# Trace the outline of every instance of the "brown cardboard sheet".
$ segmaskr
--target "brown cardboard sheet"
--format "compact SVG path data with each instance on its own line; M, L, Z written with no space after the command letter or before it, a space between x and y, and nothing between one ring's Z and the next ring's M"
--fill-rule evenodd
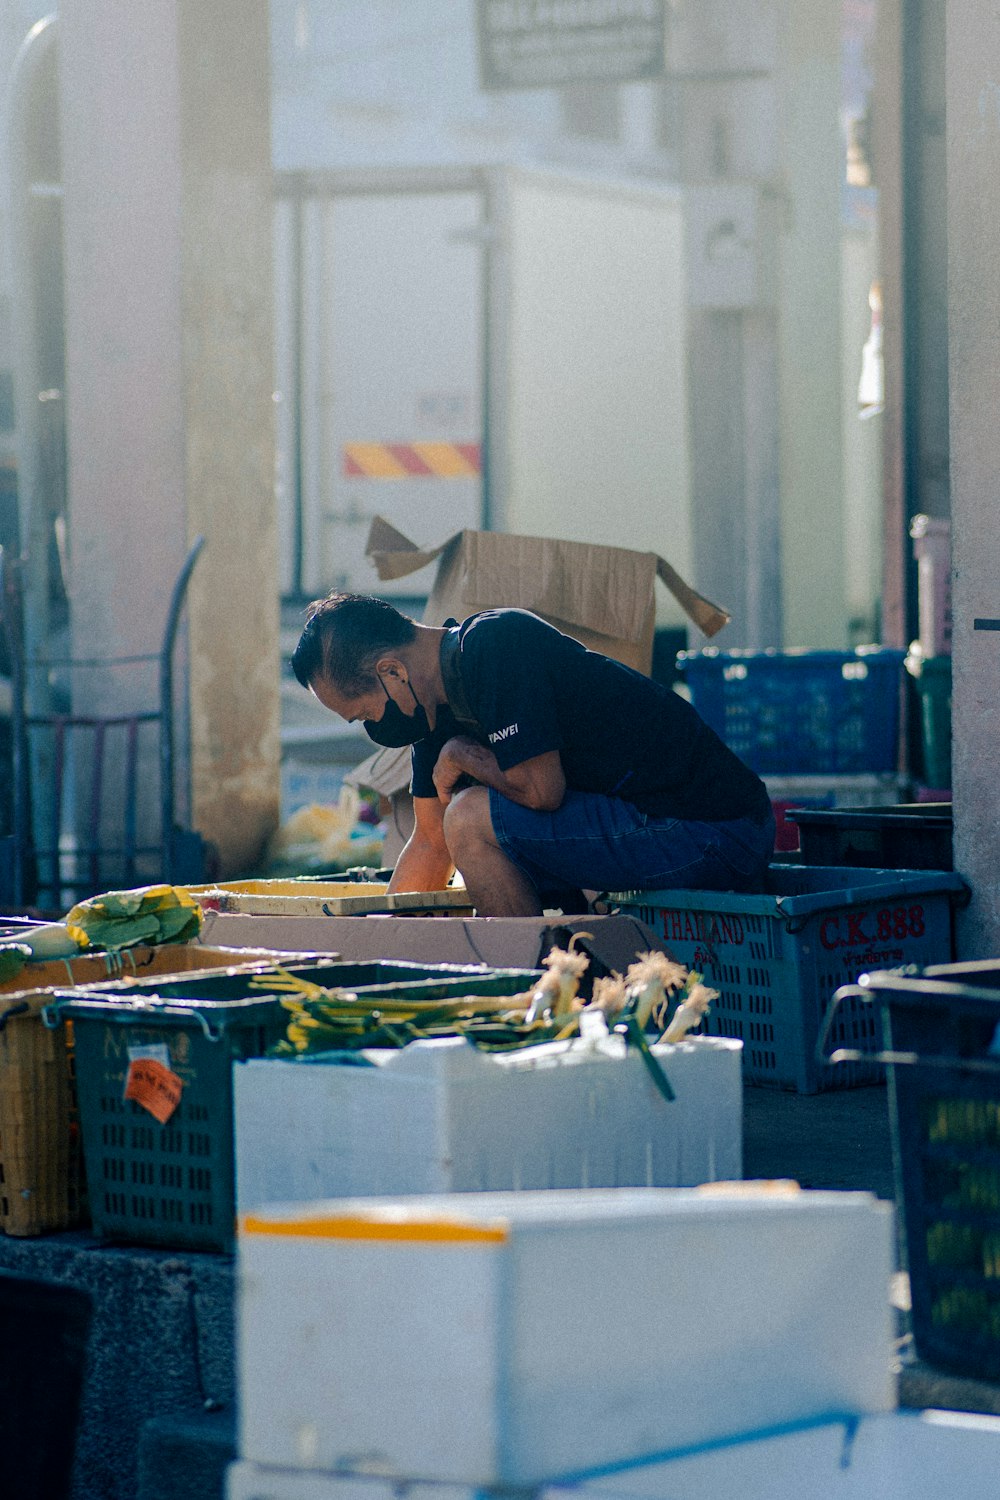
M590 915L569 918L424 916L269 917L209 911L205 918L204 940L223 946L334 952L347 961L398 959L435 963L486 964L492 967L536 967L551 947L563 945L573 933L590 934L579 942L604 972L624 972L639 953L663 949L662 940L645 924L626 914Z

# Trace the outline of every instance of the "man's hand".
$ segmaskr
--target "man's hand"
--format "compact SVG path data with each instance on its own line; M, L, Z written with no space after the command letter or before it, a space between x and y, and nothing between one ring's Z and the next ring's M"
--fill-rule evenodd
M433 778L442 806L449 803L463 777L470 777L473 781L496 790L519 805L539 810L553 810L561 804L565 791L565 779L558 751L550 751L522 762L505 772L501 770L493 753L488 747L467 736L455 736L443 745L434 769Z
M470 759L481 761L484 756L492 762L495 773L500 774L493 754L469 736L454 736L445 743L440 752L433 771L433 778L439 799L444 806L448 804L460 781L464 778L480 779L469 766Z

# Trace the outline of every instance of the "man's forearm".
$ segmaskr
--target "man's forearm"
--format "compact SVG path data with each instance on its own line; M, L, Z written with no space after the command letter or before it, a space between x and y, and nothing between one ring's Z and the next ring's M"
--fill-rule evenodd
M388 888L388 893L427 891L444 889L448 884L454 869L448 857L425 843L417 841L411 836L398 857Z
M449 742L446 748L447 757L452 764L481 785L493 788L514 800L518 800L508 778L500 768L492 751L487 747L469 738L457 737Z

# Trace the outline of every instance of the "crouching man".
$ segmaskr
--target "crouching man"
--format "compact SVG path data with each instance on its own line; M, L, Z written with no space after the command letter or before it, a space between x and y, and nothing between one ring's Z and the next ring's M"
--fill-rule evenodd
M774 845L774 817L764 785L675 691L583 646L530 612L513 608L481 611L458 625L435 627L418 624L375 596L336 593L311 605L291 662L297 678L325 707L349 722L360 720L376 745L411 746L415 829L398 858L389 889L394 892L443 889L457 868L479 915L535 915L542 911L542 894L564 887L593 890L677 888L746 891L760 889Z

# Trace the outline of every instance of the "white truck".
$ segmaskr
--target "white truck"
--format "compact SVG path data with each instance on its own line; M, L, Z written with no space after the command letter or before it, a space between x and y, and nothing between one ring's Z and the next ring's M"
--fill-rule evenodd
M692 567L682 197L662 185L613 182L521 167L278 174L276 249L282 592L300 599L340 586L417 600L431 589L429 573L380 585L364 551L372 515L380 515L422 546L434 546L461 527L490 529L656 551L688 577ZM671 596L659 600L660 623L681 624L684 618Z

